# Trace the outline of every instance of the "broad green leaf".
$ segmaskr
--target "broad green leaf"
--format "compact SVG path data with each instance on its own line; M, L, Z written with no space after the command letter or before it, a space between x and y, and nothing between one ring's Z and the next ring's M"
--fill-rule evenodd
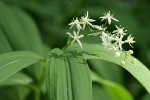
M3 33L0 27L0 53L6 53L4 52L12 51L12 49L7 39Z
M69 62L70 71L71 77L73 97L74 99L72 100L92 100L92 85L90 73L87 62L82 58L82 56L74 54L73 56L75 57L68 58Z
M123 83L123 75L121 67L118 66L118 65L108 62L100 60L89 60L89 62L91 66L92 69L96 72L102 77L105 79L110 80L114 82L121 83Z
M44 56L47 56L48 53L46 48L45 47L45 46L41 39L39 31L33 19L24 11L18 8L10 8L10 9L15 17L17 18L18 23L20 26L20 27L23 31L26 37L26 40L29 42L27 43L29 48L27 49L34 52L35 52ZM39 81L41 78L43 72L43 68L44 68L42 64L37 63L37 64L32 65L32 67L27 68L26 71L31 77L35 79L35 81ZM36 68L39 67L38 69Z
M29 43L28 45L28 40L26 38L26 34L25 36L24 32L18 22L16 18L11 11L8 6L0 1L0 14L1 12L0 21L0 25L3 30L4 33L11 44L12 47L16 50L16 49L19 50L24 50L30 48L28 47Z
M13 86L7 86L5 87L0 87L0 99L3 100L20 100L20 97L19 99L17 88Z
M96 82L103 85L106 90L111 96L112 100L134 100L131 94L122 86L121 85L114 82L113 82L103 79L95 73L92 71L91 72L92 81Z
M93 92L93 100L112 100L111 96L108 94L108 93L99 83L93 82L92 85L93 90L92 88Z
M140 100L150 100L150 95L148 94L144 95L144 97Z
M20 72L17 73L10 77L6 80L1 83L0 82L0 86L14 85L27 85L31 83L32 81L32 79L28 76L27 75Z
M10 8L13 13L13 15L17 18L18 22L18 25L19 23L21 29L23 30L26 37L26 39L28 42L29 49L27 50L30 50L42 55L43 55L44 51L43 45L44 46L41 39L39 31L35 23L31 17L24 11L18 8Z
M29 94L31 92L27 87L19 86L1 86L0 89L0 100L26 100L26 98ZM29 98L28 100L30 100Z
M120 65L120 61L121 61L124 59L124 55L123 53L120 55L122 56L117 59L114 57L114 53L108 50L104 49L104 47L98 44L83 44L83 48L85 49L80 49L80 47L76 44L75 44L71 46L66 50L67 52L74 51L78 53L83 55L85 59L99 59L107 61ZM150 80L148 79L150 76L150 72L146 67L146 66L142 64L138 59L135 64L132 64L131 61L134 57L130 56L126 59L126 63L125 65L121 65L121 66L129 72L144 86L146 90L150 93Z
M71 85L72 84L67 84L67 81L71 81L72 80L67 80L67 77L69 77L69 73L67 76L67 69L68 65L66 63L65 59L63 57L63 53L62 51L58 49L55 49L51 51L50 56L47 60L46 71L46 75L47 79L46 77L47 88L49 99L50 100L70 100L68 99L72 100L71 91L70 92L70 87L67 87Z
M71 52L66 54L65 54L59 49L55 49L51 51L51 52L48 59L47 60L47 64L46 69L47 67L46 73L47 79L46 77L47 85L48 95L50 100L92 100L92 83L90 75L90 70L89 72L88 66L84 59L79 55L77 55Z
M42 59L42 57L34 53L25 51L17 51L19 52L15 52L5 53L0 55L0 83L7 79L14 74L19 71L28 66L33 64L37 62L41 59Z

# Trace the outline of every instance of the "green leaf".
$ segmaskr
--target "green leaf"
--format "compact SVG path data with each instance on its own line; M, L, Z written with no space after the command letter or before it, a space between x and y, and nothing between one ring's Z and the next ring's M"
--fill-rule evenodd
M147 94L143 96L141 100L150 100L150 95L148 94Z
M35 52L41 55L46 56L48 50L47 49L43 44L41 38L39 34L39 32L34 22L29 15L24 12L23 11L16 8L12 8L2 2L0 2L0 14L1 12L0 21L0 25L3 32L2 35L5 35L6 38L9 43L13 49L14 50L27 50ZM39 81L42 75L43 69L43 65L37 64L35 64L28 68L24 71L28 73L28 75L32 77L36 82ZM7 47L7 45L1 50L0 51L4 52L9 51L7 50L5 51L5 47ZM0 46L0 47L4 45L4 44ZM38 70L37 68L38 66ZM12 23L14 24L11 24Z
M77 57L75 53L74 57L69 59L70 75L71 73L72 87L73 97L74 99L72 100L92 100L92 83L90 73L90 71L87 63L79 54Z
M22 50L27 49L29 48L27 42L28 44L28 39L27 41L26 36L23 31L16 18L10 10L9 7L0 1L0 14L1 12L0 21L0 25L3 30L4 33L7 38L11 44L11 45L16 51L16 49L19 50L17 49Z
M58 49L54 49L53 51L52 49L50 56L47 60L46 71L47 71L46 74L46 80L47 88L49 99L50 100L69 100L70 97L70 100L72 99L72 97L70 93L72 91L68 91L70 90L69 87L72 84L67 84L67 76L70 74L66 75L67 71L66 70L68 66L65 61L62 55L63 53L62 51ZM69 81L71 81L70 79Z
M103 46L96 44L83 44L83 48L85 49L80 49L80 48L77 44L73 44L75 45L69 46L71 47L67 49L66 52L75 51L78 53L82 54L83 55L85 59L99 59L107 61L120 65L120 60L121 62L124 58L124 54L123 53L120 55L122 56L117 59L114 57L114 53L105 49L104 48ZM138 59L134 65L133 63L132 65L131 60L135 58L131 56L129 56L126 60L126 64L122 66L121 64L121 66L129 72L144 86L146 90L150 93L150 80L146 78L150 77L150 72L146 67L146 66L142 64Z
M44 51L44 50L43 46L44 47L41 39L39 31L33 19L24 11L18 8L11 8L11 12L12 11L14 16L17 18L18 22L18 23L20 26L20 27L23 31L26 37L26 39L28 42L29 49L27 50L30 50L42 55L43 55Z
M111 95L112 99L113 100L134 100L131 94L122 86L121 85L114 82L113 82L103 79L95 73L92 71L91 72L92 81L96 82L103 85L107 92Z
M6 80L1 83L0 82L0 86L14 85L27 85L33 81L30 77L25 74L24 74L20 72L17 73L10 77Z
M51 52L48 59L47 60L47 64L46 69L47 67L46 73L47 79L46 77L47 84L47 88L48 92L49 100L92 100L92 83L88 66L84 59L83 60L82 56L79 56L71 52L71 53L64 54L60 49L55 49L51 51Z
M89 64L90 63L92 69L96 72L102 77L105 79L110 80L114 82L121 83L123 83L123 75L121 67L118 66L118 65L110 63L110 62L99 60L89 60Z
M6 86L4 87L0 87L0 99L3 100L20 100L18 93L18 91L16 87L12 86Z
M92 85L93 90L92 88L93 92L93 100L112 100L111 96L108 94L108 93L99 83L93 82Z
M5 53L5 52L12 51L12 49L6 37L5 37L4 33L2 32L2 30L0 30L0 53ZM1 29L1 28L0 28Z
M42 57L34 53L25 51L17 51L19 52L15 52L5 53L0 55L0 83L2 82L17 72L28 66L33 64L37 62L41 59L42 59Z
M29 48L27 49L34 52L35 52L39 54L47 57L48 51L47 53L47 49L50 50L48 49L50 48L45 48L45 46L41 39L39 31L33 19L24 11L18 8L11 8L9 9L13 12L12 13L17 20L18 23L20 27L23 31L26 37L26 40L29 42L27 43ZM32 67L29 67L24 71L27 72L30 77L34 78L36 82L42 79L41 78L43 72L43 68L44 68L42 64L37 63L37 64L32 65ZM38 69L36 68L39 67Z
M26 100L26 98L29 94L31 92L27 87L19 86L1 86L0 89L0 100Z

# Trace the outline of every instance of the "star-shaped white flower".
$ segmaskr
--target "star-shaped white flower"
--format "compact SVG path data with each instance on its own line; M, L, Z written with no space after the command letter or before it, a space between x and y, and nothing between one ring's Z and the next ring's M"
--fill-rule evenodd
M123 35L119 37L117 36L116 36L114 45L119 49L122 50L122 46L125 42L123 40L124 35Z
M130 34L125 42L129 43L129 44L133 49L133 46L131 44L135 43L134 39L133 41L134 37L130 37L132 36Z
M103 31L100 37L102 40L102 44L105 48L112 49L113 49L112 46L113 46L112 43L113 39L114 40L112 36L104 32Z
M71 42L71 44L73 44L76 40L81 48L82 50L83 47L81 41L79 39L84 37L84 35L78 35L74 30L73 35L71 33L67 32L66 34L70 36L69 37L73 39Z
M87 24L91 26L91 27L95 27L90 23L96 21L92 19L89 19L88 12L87 10L87 14L85 16L81 17L81 21L83 25L83 29L84 31L85 27Z
M72 19L74 20L70 23L69 22L70 28L70 29L74 27L75 26L78 30L82 29L81 24L82 24L78 19L77 17L76 19Z
M112 32L117 34L117 36L126 35L128 34L124 32L127 32L127 30L124 30L124 27L121 28L121 26L119 27L116 25L115 25L117 29L118 30L115 30Z
M100 17L102 20L100 21L107 20L109 25L111 24L111 19L118 22L118 20L113 17L114 16L110 14L110 10L108 13L104 13L104 16Z

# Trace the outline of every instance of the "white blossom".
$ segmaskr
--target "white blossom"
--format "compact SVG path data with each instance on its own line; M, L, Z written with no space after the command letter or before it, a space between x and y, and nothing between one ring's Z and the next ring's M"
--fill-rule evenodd
M78 35L78 32L77 34L74 30L73 35L71 33L67 32L66 34L70 36L69 37L73 39L71 42L72 45L76 40L81 48L82 49L83 48L82 45L81 41L79 39L84 37L84 35Z
M82 29L81 24L82 24L78 19L77 17L76 19L72 19L74 20L70 23L69 22L70 28L70 29L74 27L75 27L79 30Z
M87 24L91 26L91 27L95 27L90 23L96 21L92 19L89 19L88 12L87 10L87 14L85 16L81 17L81 21L83 25L83 29L84 31L85 27Z
M117 36L126 35L128 34L124 32L127 32L127 30L124 30L124 27L121 28L121 26L119 27L116 25L115 25L117 29L118 30L115 30L112 32L117 34Z
M130 34L125 42L129 43L130 46L133 47L131 44L135 43L134 39L133 41L134 37L130 37L132 36Z
M123 39L123 35L119 37L117 36L116 36L114 45L118 48L116 49L118 49L122 50L122 46L125 42L121 39Z
M113 39L114 40L112 36L111 35L104 32L103 31L101 36L100 36L102 40L102 45L107 48L109 49L113 49L112 46L113 46L112 43Z
M103 31L101 36L100 36L102 40L102 44L103 46L108 48L108 49L116 51L117 50L122 50L122 46L125 42L121 39L123 39L123 36L121 36L119 37L113 34L108 34L104 32Z
M118 20L113 17L114 16L110 14L110 10L108 13L104 13L104 16L100 17L102 20L100 21L107 20L109 25L111 24L111 20L117 21L118 23Z
M68 32L66 33L68 34L70 38L72 38L71 44L75 42L77 42L82 49L82 42L81 44L80 38L84 37L84 35L79 35L79 34L82 28L84 30L86 26L87 25L93 28L94 30L91 29L91 32L87 33L84 33L89 36L93 35L91 36L96 36L100 35L100 37L102 41L102 45L106 48L110 50L114 50L115 56L116 57L120 57L121 53L118 51L123 50L123 44L128 43L132 48L132 45L130 45L136 41L132 40L135 38L133 36L132 38L130 34L127 38L127 39L124 40L125 35L127 35L127 30L123 29L125 28L120 26L115 25L116 28L117 29L112 32L110 32L106 31L107 27L108 26L98 25L94 25L91 23L95 21L94 19L90 19L89 16L88 10L87 13L79 19L78 18L74 19L73 20L70 24L69 22L70 28L76 27L74 28L78 29L75 31L77 32L73 31L73 34L72 34ZM104 13L104 16L100 17L101 21L107 20L106 21L109 23L107 24L111 24L112 19L113 20L118 22L118 20L113 17L113 13L111 16L110 11L106 13ZM126 52L126 56L134 53L132 52L134 51L128 50L130 51ZM122 63L125 63L123 60Z

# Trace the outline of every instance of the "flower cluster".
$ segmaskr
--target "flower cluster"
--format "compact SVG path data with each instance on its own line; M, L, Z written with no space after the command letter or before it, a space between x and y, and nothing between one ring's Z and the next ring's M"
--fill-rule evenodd
M97 25L95 25L92 23L96 21L94 19L90 19L88 12L87 11L86 15L81 17L82 18L77 18L73 19L71 23L69 23L71 30L73 27L73 35L69 32L66 33L70 38L71 39L70 44L77 42L81 48L82 49L83 47L81 42L80 39L86 36L100 36L101 41L102 39L102 44L106 49L111 50L114 52L114 56L118 58L121 54L120 51L124 51L125 53L125 58L129 55L133 54L133 52L132 50L126 51L125 52L122 46L123 46L123 44L127 43L133 48L132 44L136 42L133 39L135 38L130 35L126 38L128 39L124 39L127 34L127 30L123 29L125 28L120 26L115 25L116 28L117 29L111 32L106 31L107 27L106 25L108 25L108 26L114 21L118 22L118 20L111 15L109 10L109 12L102 14L104 15L100 17L101 21L101 22L105 21L105 24ZM90 31L89 34L79 34L82 32L79 32L85 30L85 29L87 25ZM123 65L125 64L125 59L120 63ZM136 60L134 58L131 62L134 64Z

